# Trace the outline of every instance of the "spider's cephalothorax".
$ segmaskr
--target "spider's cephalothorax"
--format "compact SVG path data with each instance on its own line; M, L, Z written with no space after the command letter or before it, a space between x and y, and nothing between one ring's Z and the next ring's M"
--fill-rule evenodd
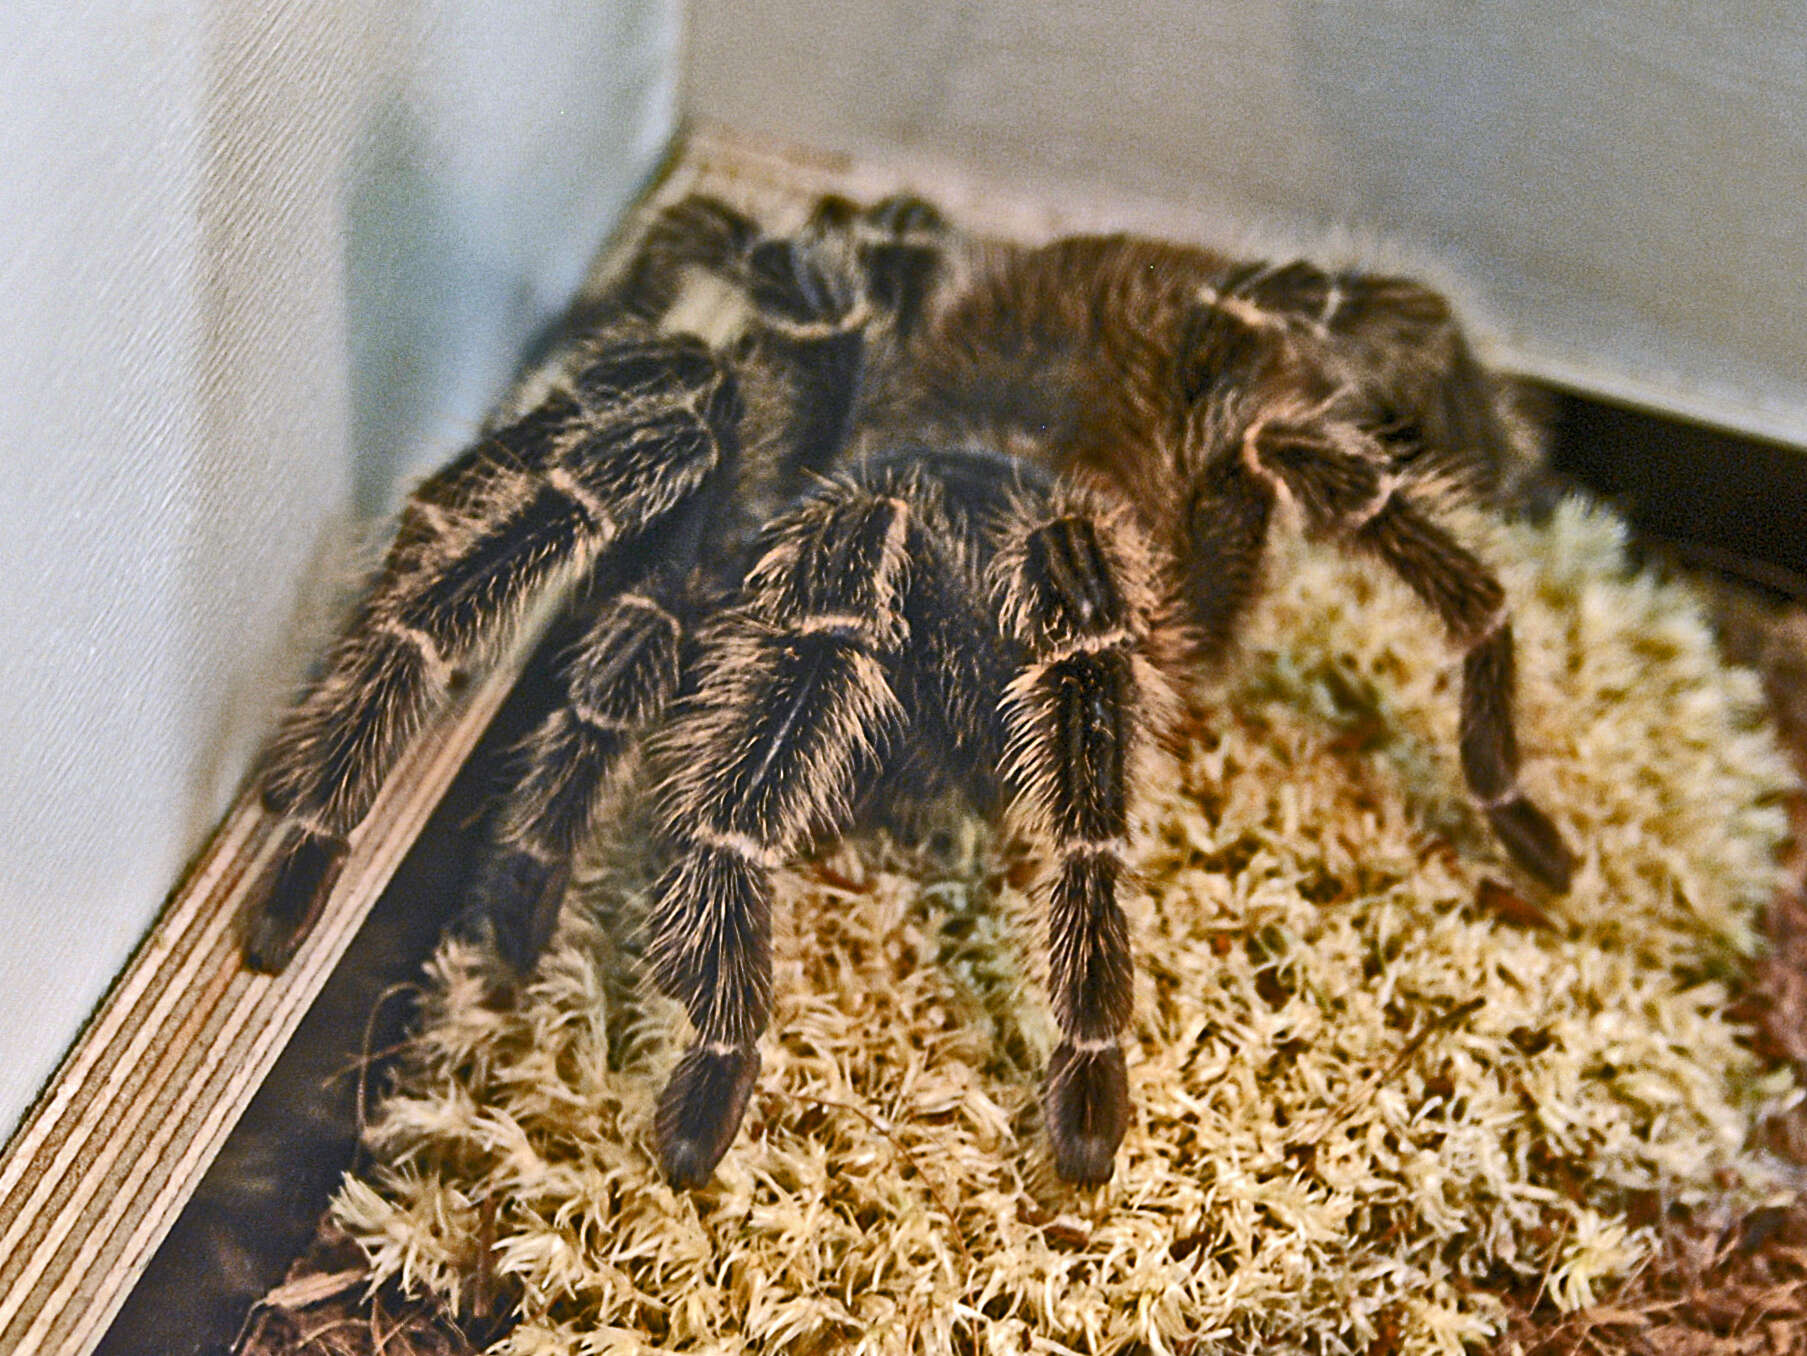
M707 1181L742 1120L771 1003L771 873L806 845L898 804L898 786L956 786L982 806L1004 803L1044 847L1051 996L1062 1039L1048 1069L1043 1103L1057 1171L1080 1183L1106 1180L1130 1114L1121 1037L1132 1007L1130 940L1120 903L1135 796L1176 688L1219 656L1253 597L1274 512L1390 568L1434 611L1461 655L1460 766L1509 855L1549 889L1565 888L1573 859L1553 824L1519 791L1512 715L1513 645L1500 584L1419 502L1429 481L1485 485L1514 455L1499 400L1436 293L1393 277L1237 261L1209 252L1116 236L1017 248L961 238L920 201L824 202L796 237L772 238L720 202L693 197L660 216L549 393L416 489L373 588L269 751L262 794L286 835L246 942L253 965L284 963L390 766L460 673L493 657L532 600L555 588L582 594L588 628L562 664L564 699L524 745L518 783L498 813L479 889L506 958L525 969L547 938L575 848L643 745L666 864L654 890L649 957L657 982L687 1007L697 1038L661 1095L655 1133L666 1176L684 1187Z

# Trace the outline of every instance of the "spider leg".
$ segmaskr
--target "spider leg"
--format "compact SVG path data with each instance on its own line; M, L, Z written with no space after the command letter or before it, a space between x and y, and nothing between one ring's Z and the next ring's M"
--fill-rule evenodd
M793 236L763 237L753 221L711 197L691 196L660 214L641 243L637 263L610 295L611 301L670 328L694 323L693 302L725 319L729 337L754 358L753 365L772 387L759 393L753 459L769 462L766 483L788 484L799 471L823 472L846 447L871 380L876 348L889 355L915 324L939 275L946 230L936 210L917 199L897 196L863 208L832 194L820 200L808 222ZM737 295L738 302L723 301L723 285ZM695 287L700 276L714 279L714 286Z
M716 322L691 308L684 289L705 273L743 294L739 305L705 289L700 300L741 330L741 342L760 351L758 370L776 385L763 402L765 437L791 467L823 468L841 452L850 429L867 359L867 326L879 314L867 301L850 230L869 232L860 213L844 228L826 211L796 238L763 239L752 222L712 198L690 197L659 216L640 245L637 268L614 294L615 302L659 323L715 328ZM608 794L635 736L654 721L677 683L677 635L669 611L660 619L649 587L634 617L616 607L594 627L570 673L573 699L526 742L525 777L495 825L497 845L483 867L477 894L504 956L520 972L530 966L555 923L573 851L595 805ZM664 577L675 580L700 547L697 518L665 560Z
M895 195L863 208L835 194L819 200L813 218L814 230L843 232L851 238L868 297L881 312L889 316L895 332L902 338L913 332L937 280L949 230L935 207L912 195Z
M1049 898L1050 981L1054 1015L1064 1037L1051 1058L1044 1090L1044 1112L1060 1176L1094 1185L1108 1180L1131 1111L1120 1035L1131 1013L1133 978L1128 926L1116 896L1125 872L1136 757L1161 690L1141 652L1153 599L1149 565L1133 553L1130 523L1109 524L1078 496L1057 496L1052 503L1020 515L995 563L1005 633L1024 649L1028 661L1006 688L1007 772L1018 808L1048 845L1053 861Z
M445 703L461 674L492 659L536 598L570 583L689 504L735 455L740 404L736 384L707 347L691 338L619 333L591 347L566 384L530 413L487 438L420 486L403 511L397 535L377 579L307 694L285 719L269 747L261 782L265 807L284 819L278 853L257 887L244 953L254 969L279 970L293 953L344 861L350 834L367 813L386 774L425 720Z
M569 875L571 857L592 824L597 810L619 787L641 736L663 713L678 684L683 627L665 590L654 585L619 594L605 607L562 666L566 702L551 712L520 746L521 776L502 806L492 830L493 846L475 886L479 910L491 921L499 951L518 975L527 972L550 937Z
M786 385L785 416L779 443L783 456L782 473L826 467L847 443L863 383L867 354L867 328L873 316L850 260L845 257L845 241L807 231L802 236L761 241L748 256L748 293L759 317L754 342L771 369L781 374Z
M835 194L820 198L805 228L794 238L766 238L752 219L712 196L698 194L683 199L654 218L623 275L591 306L597 319L625 311L657 323L674 309L699 270L737 288L761 290L767 313L778 316L778 329L822 322L814 331L821 338L853 312L861 299L900 336L911 332L938 276L948 232L939 212L921 199L901 194L864 207Z
M1447 297L1416 280L1355 270L1329 272L1305 260L1241 267L1222 283L1222 293L1241 297L1330 341L1368 406L1360 422L1383 439L1398 458L1450 472L1490 489L1519 459L1499 384L1476 359Z
M636 248L622 277L606 292L598 305L599 319L625 310L649 321L659 321L674 306L696 270L712 274L734 285L741 281L747 253L760 238L760 230L750 218L712 196L693 193L656 215Z
M1568 887L1576 860L1553 823L1518 787L1519 754L1513 723L1514 647L1504 590L1484 564L1409 500L1404 480L1389 468L1383 451L1352 427L1294 427L1277 420L1251 427L1244 440L1243 463L1276 493L1298 505L1309 528L1328 534L1380 559L1435 613L1464 656L1459 741L1461 764L1469 787L1510 856L1541 883L1558 893Z
M666 1179L685 1189L705 1183L738 1128L760 1064L755 1042L767 1023L771 1003L770 875L814 833L846 826L858 772L873 765L901 727L903 713L887 670L908 632L903 610L913 513L900 492L836 485L781 516L743 584L742 603L705 637L695 688L659 741L662 810L674 858L654 889L649 957L655 981L685 1005L698 1037L661 1094L654 1127Z
M1184 535L1178 557L1181 587L1175 610L1187 620L1181 640L1193 667L1207 665L1229 648L1238 625L1259 591L1264 551L1274 503L1271 490L1237 459L1219 458L1208 463L1199 474L1181 529Z

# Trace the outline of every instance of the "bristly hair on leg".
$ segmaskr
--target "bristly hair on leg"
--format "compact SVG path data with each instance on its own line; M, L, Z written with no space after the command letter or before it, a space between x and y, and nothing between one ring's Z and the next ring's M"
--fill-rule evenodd
M1019 819L1043 844L1051 865L1046 887L1052 1001L1062 1040L1051 1061L1044 1097L1046 1120L1060 1175L1085 1185L1106 1182L1129 1121L1128 1083L1120 1037L1132 1015L1133 975L1129 930L1117 896L1130 873L1134 791L1146 782L1146 749L1157 746L1148 727L1172 717L1164 681L1142 653L1159 599L1151 557L1134 525L1117 520L1090 497L1068 489L1040 504L1020 503L993 569L1003 629L1021 648L1027 662L1004 690L1008 744L1005 771Z

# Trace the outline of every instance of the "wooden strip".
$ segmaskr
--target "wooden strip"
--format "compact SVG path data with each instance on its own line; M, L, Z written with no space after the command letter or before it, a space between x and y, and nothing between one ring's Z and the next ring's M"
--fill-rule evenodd
M11 1207L22 1177L42 1178L49 1169L42 1159L60 1148L59 1134L81 1121L79 1112L112 1089L111 1070L128 1051L115 1041L84 1039L67 1057L43 1100L17 1133L0 1168L0 1218ZM234 887L237 875L259 846L256 835L264 826L262 817L234 811L224 822L167 909L172 918L186 898L197 899ZM98 1035L111 1013L135 1008L153 977L172 978L201 936L197 929L158 928L153 932L110 993L107 1006L96 1015L85 1035ZM0 1258L8 1258L17 1244L17 1222L10 1222L0 1237ZM6 1279L0 1262L0 1284Z
M266 977L243 969L239 955L239 918L259 854L273 850L273 835L253 792L232 809L0 1161L0 1352L82 1356L97 1344L154 1251L518 675L522 648L460 707L418 739L355 836L346 867L316 926L283 975Z

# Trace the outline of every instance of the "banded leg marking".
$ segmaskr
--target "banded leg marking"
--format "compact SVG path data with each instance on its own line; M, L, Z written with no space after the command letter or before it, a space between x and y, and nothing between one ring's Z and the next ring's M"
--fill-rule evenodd
M1147 669L1138 656L1152 599L1148 579L1135 562L1105 548L1106 535L1088 513L1078 508L1030 525L1002 554L1005 631L1026 649L1030 659L1006 690L1005 713L1010 736L1006 768L1020 811L1048 843L1053 859L1049 898L1050 983L1054 1014L1064 1038L1050 1061L1042 1100L1058 1173L1067 1180L1094 1185L1108 1180L1130 1113L1125 1063L1119 1039L1132 1011L1133 972L1128 925L1117 899L1129 826L1130 771L1146 714Z
M666 832L677 854L655 888L649 957L655 981L684 1004L698 1035L662 1094L654 1127L663 1170L672 1184L689 1189L706 1182L736 1132L759 1065L755 1042L769 1020L771 997L770 871L797 850L812 831L844 828L858 771L873 766L901 725L902 712L887 675L887 663L904 641L903 601L910 508L898 497L838 486L785 515L743 586L743 606L707 641L696 692L661 741Z

